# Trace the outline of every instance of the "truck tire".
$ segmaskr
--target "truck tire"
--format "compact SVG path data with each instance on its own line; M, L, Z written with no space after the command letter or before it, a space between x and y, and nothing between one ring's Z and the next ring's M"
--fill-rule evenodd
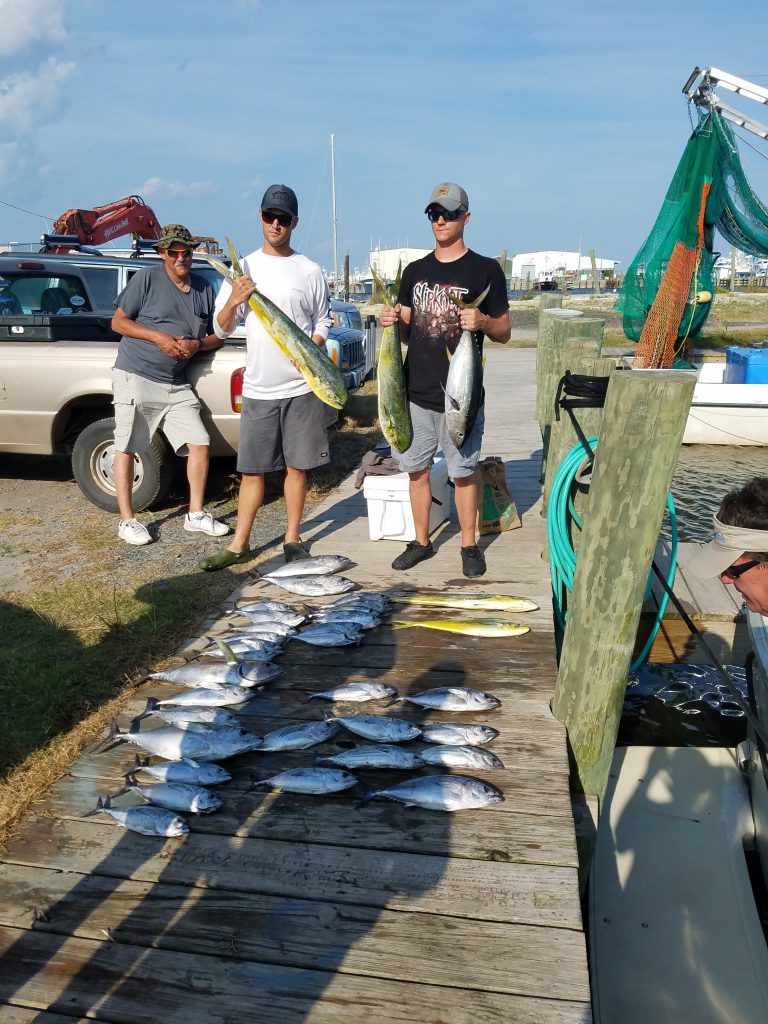
M71 461L74 478L85 497L98 507L107 511L117 512L118 508L113 473L115 423L113 417L92 422L78 436L74 444ZM172 483L175 468L173 456L167 443L161 435L156 434L152 441L150 451L135 455L135 467L133 489L133 501L134 511L141 511L151 507L166 495Z

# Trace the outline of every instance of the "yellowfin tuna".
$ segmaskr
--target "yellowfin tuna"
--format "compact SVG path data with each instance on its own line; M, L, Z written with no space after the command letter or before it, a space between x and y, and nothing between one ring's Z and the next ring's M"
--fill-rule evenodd
M505 620L488 618L469 621L463 621L444 619L439 619L418 621L392 620L394 629L414 628L413 627L445 631L464 635L486 637L508 637L522 635L530 631L530 627Z
M316 344L278 307L265 296L256 291L248 298L248 304L267 332L286 356L294 362L314 393L324 402L334 408L341 409L349 396L341 373L322 348ZM206 254L202 254L208 263L230 282L237 280L243 272L231 241L226 238L232 265L231 269Z
M411 595L391 598L392 602L421 606L443 608L451 608L459 610L477 610L520 613L538 610L539 606L531 600L523 597L484 594L464 595L417 595Z

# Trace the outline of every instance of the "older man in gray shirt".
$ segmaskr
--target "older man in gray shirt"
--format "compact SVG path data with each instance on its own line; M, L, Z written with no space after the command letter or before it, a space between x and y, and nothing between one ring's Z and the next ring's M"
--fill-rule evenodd
M153 539L146 527L135 518L131 499L135 453L149 451L153 436L160 427L176 453L187 455L187 474L190 495L184 530L223 537L230 529L202 508L208 470L210 439L200 417L200 402L185 377L185 366L200 351L217 349L222 343L211 328L215 294L208 282L190 272L195 240L186 227L174 223L163 228L161 237L156 244L163 263L138 271L116 301L116 311L111 322L114 331L122 335L112 373L116 428L113 472L120 515L118 536L131 545L145 545Z

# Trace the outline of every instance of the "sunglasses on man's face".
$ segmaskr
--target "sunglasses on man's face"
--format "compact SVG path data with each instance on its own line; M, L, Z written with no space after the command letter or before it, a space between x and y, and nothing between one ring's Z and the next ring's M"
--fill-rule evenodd
M441 218L447 222L451 222L455 221L465 214L466 211L460 207L456 210L451 212L442 209L433 207L427 210L427 216L431 223L435 223Z
M191 258L193 250L188 248L178 249L172 249L168 248L167 252L170 257L174 259L182 259Z
M264 223L270 225L275 221L283 228L290 226L292 222L293 218L290 214L267 211L261 211L261 216Z
M763 563L757 560L751 560L737 565L732 565L721 572L720 575L725 577L729 580L736 580L748 571Z

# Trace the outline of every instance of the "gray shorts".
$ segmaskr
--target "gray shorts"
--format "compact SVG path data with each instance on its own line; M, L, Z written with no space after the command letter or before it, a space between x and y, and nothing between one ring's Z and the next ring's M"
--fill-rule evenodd
M312 392L289 398L270 400L243 397L240 428L240 438L237 465L238 473L259 474L282 470L287 466L294 469L306 470L329 463L329 451L327 428L332 410Z
M188 384L178 385L161 383L118 369L112 369L112 375L115 422L115 446L119 451L134 453L147 451L156 432L160 427L175 452L185 454L182 450L188 444L209 446L209 436L201 420L199 400Z
M413 403L409 403L411 417L413 428L413 441L405 453L395 453L399 458L402 471L416 473L430 466L438 449L442 449L447 465L448 474L451 479L460 479L472 475L478 463L484 430L484 405L480 407L472 428L461 450L457 449L449 437L444 413L422 408Z

